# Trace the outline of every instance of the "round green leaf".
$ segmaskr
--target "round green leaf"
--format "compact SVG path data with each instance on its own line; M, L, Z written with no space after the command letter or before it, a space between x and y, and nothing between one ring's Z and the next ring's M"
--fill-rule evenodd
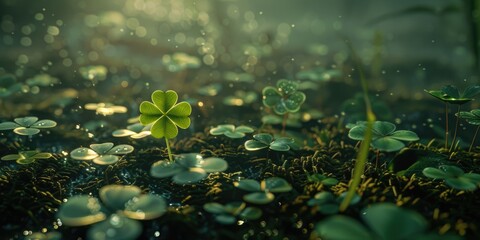
M262 91L263 97L263 104L266 106L271 108L280 102L282 98L281 94L278 92L276 88L270 86L266 86Z
M0 123L0 130L11 130L16 128L21 127L20 125L14 122L2 122L4 123Z
M190 104L184 101L182 102L181 102L172 107L167 113L168 116L185 117L187 117L191 115L192 109ZM188 126L184 127L181 128L187 128Z
M432 167L427 167L421 172L427 177L437 179L444 179L449 177L445 172L439 169Z
M35 158L31 158L33 157L29 158L25 158L17 159L16 163L17 162L19 164L30 164L34 162L35 160Z
M250 127L242 125L240 126L238 126L235 130L235 132L246 133L253 133L254 131L254 129Z
M160 178L169 177L174 175L182 171L183 169L182 167L178 165L174 162L173 163L165 160L160 160L162 161L155 162L152 166L150 171L150 175L153 177Z
M207 175L206 171L201 168L191 168L187 171L183 171L178 173L174 175L172 179L174 183L179 184L191 184L199 181L204 179Z
M273 140L273 136L269 134L265 133L259 133L261 134L257 134L253 135L253 138L258 141L267 145L269 145Z
M373 124L372 128L373 132L377 134L382 136L386 136L391 134L395 131L396 127L395 124L389 122L381 121L375 121Z
M80 160L91 160L99 156L96 152L91 149L82 147L80 148L74 149L70 154L70 155L73 159Z
M244 145L245 149L249 151L255 151L267 148L270 146L256 140L247 140Z
M141 131L140 133L134 134L130 136L131 138L136 139L140 139L151 135L151 132L149 131Z
M328 218L325 220L320 222L316 225L315 230L320 237L329 240L373 240L373 237L366 228L357 221L351 218L340 215L336 215Z
M234 184L236 187L246 191L256 192L257 191L261 191L261 187L259 182L255 180L251 179L246 179L242 180L238 181L240 182L235 182Z
M118 145L109 150L106 154L110 154L119 155L127 154L133 152L134 148L133 146L124 144L120 144L122 145Z
M10 155L6 155L1 158L1 160L7 161L11 161L19 159L21 156L18 154L8 154Z
M14 121L20 125L24 127L29 127L34 123L38 121L38 118L33 116L28 116L30 117L19 118L15 118Z
M211 157L210 158L204 159L204 160L201 164L201 168L205 170L207 173L216 172L221 172L226 170L228 166L227 162L224 159Z
M114 144L110 142L105 142L107 143L97 144L92 144L91 143L90 148L96 152L100 155L105 154L114 146Z
M108 185L103 187L99 191L99 196L103 203L112 211L123 210L125 209L126 203L133 199L134 197L138 197L141 193L141 189L135 186L129 185Z
M371 146L378 150L388 152L392 152L397 151L405 147L405 144L402 142L398 140L392 138L388 136L384 137L378 138L372 141Z
M125 204L125 209L123 212L126 216L132 219L143 220L147 220L154 219L159 217L165 213L167 209L165 200L161 196L150 194L146 194L138 197L133 198Z
M119 161L119 157L114 155L101 155L103 156L99 156L93 159L93 161L95 164L104 165L108 165L113 164Z
M96 224L89 229L87 233L87 238L97 240L128 240L137 239L140 235L142 231L142 226L138 221L130 219L120 215L112 214L107 220L100 223Z
M165 133L167 121L171 123L169 124L173 124L166 116L162 116L156 120L153 124L151 128L151 133L153 137L158 138L163 138L165 135ZM139 118L142 118L143 114L142 116Z
M196 153L187 153L185 154L181 154L176 157L176 163L181 166L187 169L190 168L196 167L200 167L202 162L203 158L200 154Z
M333 178L327 178L323 180L320 182L326 186L333 186L337 184L338 184L339 181L337 179Z
M186 129L190 126L191 122L190 118L189 117L185 117L181 116L181 117L178 116L168 115L168 118L177 126L182 129Z
M470 86L465 89L462 95L462 98L472 98L479 94L480 92L480 86L478 85L473 85L475 86Z
M391 203L379 203L367 208L362 216L363 219L374 232L383 239L398 240L408 239L411 237L424 232L427 228L427 222L421 215L416 212L403 209Z
M37 153L32 156L36 159L47 159L52 157L53 155L50 153Z
M477 188L477 185L471 181L470 180L470 179L462 177L457 177L459 178L449 178L445 179L445 183L449 186L456 189L461 190L473 191L474 190Z
M279 90L286 95L290 95L296 92L298 85L296 82L284 79L282 79L276 82L278 83L276 84Z
M292 190L292 188L290 184L285 180L282 178L276 177L272 177L264 180L265 182L265 187L268 191L276 193L281 192L287 192Z
M37 134L41 131L40 130L36 128L35 128L18 127L14 129L14 131L16 134L29 136Z
M225 207L223 205L216 202L211 202L203 205L204 210L211 213L218 214L225 213Z
M279 142L274 141L270 144L269 149L276 151L288 151L290 150L290 146L287 144L280 142Z
M287 111L290 112L295 112L299 111L301 105L305 102L306 98L306 95L302 92L296 92L286 98L284 101L284 105Z
M365 130L366 132L367 127L363 125L357 125L349 130L348 137L354 140L356 140L360 141L364 140Z
M56 126L58 124L54 121L50 120L42 120L38 121L32 124L30 127L37 128L51 128Z
M130 136L138 133L135 132L127 129L120 129L118 130L114 130L116 131L112 132L112 136L117 137L123 137Z
M461 176L462 178L466 178L470 180L471 181L476 184L480 183L480 174L472 173L466 173Z
M102 221L106 218L105 214L101 210L101 206L97 198L95 198L85 195L80 195L71 197L66 202L61 205L57 213L57 217L61 220L64 225L69 226L82 226L92 224L97 222Z
M224 125L218 125L218 126L213 128L209 131L211 135L221 135L225 133L230 131L230 132L234 130L234 125L228 124Z
M239 216L241 219L248 220L255 220L261 217L262 215L262 210L258 208L254 207L247 207L241 212Z
M411 131L405 130L400 130L393 132L390 136L398 140L405 141L415 141L419 140L419 138L417 134Z
M277 104L273 106L273 110L276 114L281 115L283 115L287 113L288 112L288 108L287 110L284 100L285 99L280 99L280 103L279 101Z
M241 138L245 136L245 134L241 132L225 132L224 135L230 138Z
M178 97L177 93L175 91L169 90L165 92L164 92L160 90L157 90L152 93L151 97L152 101L158 108L161 112L165 114L166 113L177 103Z
M460 176L464 174L464 171L460 168L456 166L450 165L443 165L438 168L440 169L445 172L445 173L451 177L456 177Z
M237 221L235 217L230 215L222 214L215 216L215 220L220 223L223 224L227 225L235 223Z
M265 204L269 203L273 201L275 196L271 193L269 192L257 192L253 193L250 193L243 196L243 200L250 203L259 204Z

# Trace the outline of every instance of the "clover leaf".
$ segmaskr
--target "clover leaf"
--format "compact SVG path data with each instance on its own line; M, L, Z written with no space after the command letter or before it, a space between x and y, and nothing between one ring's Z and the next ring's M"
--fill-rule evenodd
M178 134L178 130L177 126L183 129L190 127L190 120L189 116L192 111L190 104L186 102L177 103L178 97L177 93L173 90L169 90L165 92L158 90L153 92L151 98L152 102L145 101L141 103L140 108L141 115L140 116L140 121L143 125L152 124L151 131L152 136L159 138L165 137L167 139L175 138Z
M290 112L297 112L306 99L306 96L303 92L297 91L298 83L283 79L277 82L277 88L269 86L265 87L262 92L263 94L263 104L268 107L273 109L274 112L280 115L283 115Z
M443 165L438 168L428 167L423 170L424 175L430 178L439 179L443 179L447 185L453 188L460 190L467 190L472 191L476 189L480 184L480 174L472 173L466 173L460 168L455 166L449 165Z
M142 194L141 189L135 186L125 185L108 185L100 188L99 195L101 201L97 198L86 195L79 195L68 198L66 202L61 205L57 213L57 217L64 225L76 227L94 224L87 232L87 239L135 239L142 233L141 224L136 220L151 220L159 217L166 212L166 204L164 199L158 195L148 194Z
M226 225L235 223L238 220L255 220L261 217L262 213L261 209L254 207L246 207L245 203L238 202L234 202L223 205L219 203L215 202L212 202L204 204L203 208L208 212L215 214L215 220L220 223Z
M195 183L207 177L208 173L225 171L227 169L228 165L226 161L220 158L211 157L204 159L199 153L189 153L176 156L175 161L162 160L154 163L151 168L150 173L152 177L163 178L173 176L172 179L175 184L190 184Z
M411 131L405 130L401 130L395 131L397 127L393 123L382 121L375 121L372 127L373 133L371 145L374 148L380 151L392 152L402 149L406 145L401 141L415 141L419 140L417 134ZM348 134L349 138L360 141L364 139L365 132L367 127L365 122L359 122L351 128Z
M99 144L91 144L89 148L81 147L73 150L70 155L73 159L80 160L93 160L94 163L101 165L107 165L115 163L120 159L117 155L122 155L130 153L134 150L134 146L124 144L120 145L114 146L114 144L110 142Z
M23 135L27 135L29 136L37 134L40 132L40 129L47 128L51 128L56 126L58 124L54 121L45 119L46 120L38 120L38 118L33 116L29 116L29 117L20 118L16 118L15 117L14 122L6 122L0 123L0 130L13 130L16 134Z
M140 123L136 123L131 125L127 126L127 129L122 129L116 130L111 134L115 137L126 137L128 136L134 139L140 139L148 136L151 135L150 129L151 125L144 126Z
M223 125L218 125L218 126L211 129L210 132L211 135L224 135L230 138L240 138L244 137L246 133L252 133L254 130L250 127L242 125L237 127L231 124L225 124Z
M432 96L444 102L459 105L461 105L473 100L473 97L479 94L480 92L480 85L476 85L467 87L461 95L458 89L458 88L452 85L446 85L448 86L444 86L441 90L423 90Z
M282 137L274 139L272 135L265 133L261 133L253 136L254 139L246 141L244 145L247 151L255 151L263 149L268 148L275 151L289 151L294 141L292 138L284 137Z
M310 206L314 206L317 210L323 214L328 215L335 214L339 212L340 203L342 202L346 195L346 192L342 193L340 196L336 197L330 192L320 192L315 195L314 198L311 199L306 203ZM361 199L359 195L355 194L354 198L353 198L349 204L349 205L353 205L359 202Z
M455 237L448 235L439 235L433 232L431 233L427 232L428 227L428 223L423 216L416 212L401 208L391 203L376 203L363 210L361 217L368 227L365 226L355 219L341 215L334 215L320 222L316 225L315 230L321 239L332 240L359 239L366 240L401 240L405 239L424 240L456 240L461 238Z
M19 151L18 154L12 154L6 155L1 158L1 160L7 161L11 161L15 160L18 164L29 164L34 162L35 160L40 159L47 159L52 157L52 154L50 153L41 152L37 151Z
M259 204L265 204L269 203L273 201L275 197L273 193L278 193L291 191L292 187L287 181L282 178L276 177L272 177L262 180L261 182L251 179L244 179L237 182L234 182L234 186L243 190L247 191L252 192L243 196L243 200L250 203Z

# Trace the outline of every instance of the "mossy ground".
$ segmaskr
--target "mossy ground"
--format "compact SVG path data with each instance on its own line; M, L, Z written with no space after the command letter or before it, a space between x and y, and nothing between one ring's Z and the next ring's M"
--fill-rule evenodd
M63 200L73 195L86 194L98 196L98 189L107 184L133 184L148 192L162 195L170 205L168 213L158 219L144 222L142 239L302 239L316 238L312 232L315 224L326 217L307 205L307 201L320 191L330 191L337 195L345 191L351 177L356 155L356 142L348 140L346 129L338 128L337 118L326 118L319 124L307 124L301 129L289 129L301 132L308 143L300 149L282 153L270 151L247 152L242 145L249 137L242 139L229 139L223 136L210 136L207 126L203 132L188 133L172 141L172 152L177 153L199 152L205 157L214 156L224 158L229 164L227 171L210 175L206 180L194 185L174 185L169 178L157 179L149 175L150 166L156 161L168 158L162 141L151 138L133 141L126 139L109 139L114 142L128 142L137 148L134 152L123 157L121 161L109 166L99 166L89 162L74 160L58 152L52 159L40 160L28 165L2 163L0 181L0 221L2 238L22 238L23 230L40 231L44 228L52 231L56 225L55 212ZM480 238L479 212L474 210L480 203L479 191L469 192L453 190L439 181L417 177L398 177L387 169L386 164L395 155L381 153L377 156L372 150L359 192L363 199L343 213L358 219L364 207L377 202L392 202L400 206L417 211L429 221L431 230L442 233L451 232L473 239ZM290 193L278 193L274 202L261 207L264 215L258 220L230 226L226 226L215 222L213 216L203 210L203 204L214 201L224 203L241 200L244 192L234 187L232 183L242 178L262 179L273 176L282 177L292 184L293 189ZM86 135L63 131L59 128L40 138L44 145L50 139L69 139L72 148L93 143ZM449 160L459 164L467 171L480 172L478 163L480 154L476 151L470 152L460 151L451 155ZM33 144L32 140L21 138L8 134L8 138L2 141L2 154L13 152L25 145ZM307 174L318 173L341 180L336 186L330 187L307 181ZM57 229L68 239L84 236L88 227L73 228L62 226ZM450 155L441 149L413 143L409 148L424 149ZM274 133L280 130L265 125L260 131ZM154 238L155 231L160 233L159 238ZM323 130L322 138L318 128ZM106 133L111 129L103 129Z

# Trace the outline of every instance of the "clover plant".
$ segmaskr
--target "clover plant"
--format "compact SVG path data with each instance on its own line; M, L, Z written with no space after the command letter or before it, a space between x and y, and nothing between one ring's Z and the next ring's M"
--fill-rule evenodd
M34 162L35 160L40 159L47 159L52 157L51 153L42 152L33 150L34 151L19 151L18 154L12 154L6 155L1 158L1 160L7 161L11 161L15 160L18 164L29 164Z
M178 97L177 93L172 90L165 91L158 90L153 92L151 96L152 102L143 101L140 106L140 123L144 125L153 124L150 130L152 136L156 138L165 138L166 145L170 161L173 161L168 139L176 137L178 134L178 127L185 129L190 126L190 119L189 117L192 111L191 105L186 102L177 103Z
M250 140L247 140L244 145L247 151L255 151L263 149L268 148L275 151L289 151L294 141L292 138L286 137L282 137L274 139L272 135L266 133L262 133L253 135L254 139Z
M246 204L242 202L234 202L223 205L219 203L215 202L212 202L204 204L203 208L208 212L215 214L215 220L220 223L227 225L232 224L240 220L255 220L261 217L262 213L262 210L256 207L246 207Z
M424 169L422 173L426 176L430 178L439 179L443 179L447 185L455 189L462 190L468 190L472 191L476 189L480 184L480 174L474 173L466 173L460 168L455 166L449 165L443 165L436 168L432 167L428 167Z
M243 200L250 203L257 204L265 204L269 203L273 201L275 197L273 193L288 192L292 190L292 186L288 182L282 178L276 177L272 177L262 180L261 182L251 179L244 179L237 182L234 182L234 186L241 189L252 193L247 194L243 196Z
M211 135L224 135L230 138L242 138L244 137L246 133L251 133L255 131L250 127L242 125L237 127L231 124L225 124L223 125L217 125L219 126L213 128L209 131Z
M282 132L284 132L289 112L290 113L297 112L306 99L306 95L301 91L297 91L298 85L296 82L282 79L277 82L276 87L268 86L263 89L263 104L267 107L271 108L276 114L284 116L282 127Z
M61 205L57 213L57 217L63 225L74 227L92 225L87 232L87 239L103 239L107 240L126 239L136 239L142 233L142 225L136 220L149 220L157 218L161 216L166 212L167 208L165 201L161 196L150 194L143 194L140 188L130 185L108 185L103 187L99 191L99 199L88 195L79 195L68 198L66 202Z
M62 234L56 231L51 231L46 233L40 232L35 232L29 235L25 236L24 240L61 240L62 238Z
M49 128L55 127L57 124L55 121L46 119L42 120L38 120L38 118L33 116L28 116L30 117L16 118L15 117L14 122L6 122L0 123L0 130L13 130L16 134L21 135L27 135L29 136L37 134L40 132L40 129Z
M346 192L342 193L340 196L336 197L330 192L320 192L315 195L314 198L310 199L307 203L309 206L316 207L316 210L323 214L328 215L335 214L339 212L340 203L341 203L346 195ZM349 202L349 205L353 205L358 203L361 199L359 195L355 194L354 198Z
M475 109L468 112L460 112L456 115L463 119L465 119L468 123L473 125L477 125L471 144L469 148L469 152L471 151L477 135L480 128L480 109Z
M410 142L419 140L417 134L411 131L405 130L396 130L395 124L389 122L381 121L375 121L372 127L373 133L371 145L374 148L380 151L384 151L389 152L397 151L405 147L404 141ZM365 122L358 122L355 126L351 128L348 134L349 138L360 141L364 140L365 131L367 127Z
M89 148L82 147L75 149L71 151L70 155L73 159L80 160L91 160L95 163L101 165L109 165L115 163L120 159L118 155L122 155L130 153L134 150L134 146L124 144L120 145L114 146L114 144L110 142L98 144L91 144Z
M333 186L338 184L339 182L336 178L332 178L318 173L312 174L311 175L307 173L307 180L310 182L320 183L326 186Z
M459 92L458 88L452 85L448 85L439 90L423 90L432 96L444 102L445 102L445 148L448 148L449 125L448 122L448 103L458 105L456 122L454 135L451 147L450 152L454 145L455 145L455 141L458 128L458 121L459 117L458 114L460 111L460 106L464 104L473 100L473 97L480 93L480 85L469 86L465 89L463 93Z
M125 113L127 112L127 108L123 106L115 105L111 103L89 103L84 106L86 110L93 110L97 113L95 114L106 116L112 115L116 113Z
M5 98L15 93L20 92L22 85L21 83L17 83L17 81L14 75L10 74L6 74L2 76L0 76L0 98Z
M131 125L127 126L127 129L122 129L116 130L111 134L115 137L125 137L129 136L131 138L135 139L139 139L144 138L151 135L150 129L152 125L147 125L145 126L140 123L136 123Z
M151 167L150 172L151 176L159 178L172 177L173 182L177 184L190 184L195 183L207 177L208 173L217 172L221 172L227 169L228 165L226 161L220 158L212 157L204 159L200 154L196 153L179 154L175 157L175 161L170 161L162 160L154 163Z
M446 235L439 235L433 232L428 232L428 224L424 217L417 212L401 208L391 203L375 203L362 211L361 217L367 226L365 226L353 218L341 215L334 215L318 223L315 228L316 233L321 239L330 240L402 240L408 239L415 240L456 240L462 238Z

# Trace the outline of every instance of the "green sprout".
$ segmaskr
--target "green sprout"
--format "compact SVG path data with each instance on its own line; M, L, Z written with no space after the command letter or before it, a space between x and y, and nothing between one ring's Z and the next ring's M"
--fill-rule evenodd
M194 153L188 153L186 154L181 154L176 156L175 161L170 161L162 160L154 163L151 168L150 172L151 176L159 178L172 177L173 182L177 184L190 184L195 183L207 177L209 173L226 171L228 165L226 161L220 158L212 157L204 159L200 154Z
M282 133L284 133L288 116L288 114L299 111L301 106L306 100L306 96L303 92L297 91L298 83L283 79L276 82L277 88L270 86L265 87L262 92L263 94L263 104L267 107L271 108L276 114L284 116L282 127Z
M16 134L21 135L25 135L29 136L37 134L40 132L40 129L49 128L55 127L58 124L54 121L46 119L44 120L38 120L38 118L33 116L28 116L30 117L16 118L15 117L14 122L6 122L0 123L0 130L13 130Z
M35 232L28 235L23 239L27 240L61 240L62 238L62 234L56 231L51 231L46 233L40 232Z
M431 233L427 232L428 228L428 224L422 215L414 211L403 209L391 203L376 203L363 210L361 217L368 227L365 226L353 218L340 215L334 215L318 223L314 230L321 239L330 240L397 240L412 239L421 240L456 240L461 238L445 235L439 235L435 233Z
M405 130L399 130L395 131L397 127L393 123L382 121L375 121L372 127L373 133L371 145L374 148L380 151L391 152L397 151L405 147L404 141L410 142L419 140L417 134L411 131ZM360 141L364 140L365 133L367 126L365 122L359 122L352 128L351 128L348 134L349 138Z
M170 161L173 161L168 139L176 137L178 134L178 130L177 126L184 130L190 126L190 119L189 117L192 111L191 105L186 102L177 103L178 97L177 93L173 90L169 90L165 92L158 90L153 92L151 96L152 102L143 101L140 106L140 123L144 125L152 124L151 130L151 135L156 138L165 138L166 146Z
M230 138L242 138L244 137L246 133L251 133L255 131L250 127L242 125L237 127L231 124L225 124L223 125L217 125L219 126L213 128L209 131L211 135L224 135Z
M458 113L457 116L466 120L469 124L476 125L477 125L477 127L472 140L471 144L469 148L469 152L472 150L475 140L480 128L480 109L475 109L468 112L463 112L463 111Z
M466 173L460 168L455 166L449 165L442 165L438 168L430 167L425 168L422 173L426 176L430 178L439 179L443 179L447 185L455 189L462 190L467 190L472 191L476 189L480 184L480 174L472 173Z
M282 178L276 177L272 177L261 181L261 182L251 179L244 179L237 182L234 182L234 186L241 189L252 193L247 194L243 196L243 200L250 203L257 204L265 204L269 203L273 201L275 197L273 193L288 192L292 190L292 186L288 182Z
M115 105L111 103L89 103L85 105L84 108L88 110L92 110L96 111L96 114L99 115L107 116L112 115L116 113L125 113L127 112L127 108L123 106Z
M8 97L13 94L18 92L22 89L22 85L21 83L17 83L17 81L14 75L10 74L6 74L2 76L0 76L0 98L4 98Z
M234 202L223 205L219 203L215 202L212 202L204 204L203 208L208 212L215 214L215 220L220 223L227 225L232 224L240 220L255 220L261 217L262 213L261 209L254 207L246 207L246 204L242 202Z
M472 101L474 96L480 93L480 85L476 85L467 87L461 95L459 91L455 86L451 85L447 85L440 90L423 90L432 96L444 102L445 102L445 149L449 148L448 147L449 126L448 121L448 103L458 105L454 136L452 142L450 152L455 144L458 127L458 123L459 119L458 113L460 112L460 106L468 102Z
M286 137L282 137L274 139L275 138L271 135L267 133L262 133L253 135L254 139L248 140L246 141L244 145L247 151L255 151L263 149L268 148L275 151L289 151L294 141L292 138Z
M157 218L164 214L167 209L165 201L162 197L152 194L142 194L141 189L135 186L127 185L108 185L103 187L99 191L99 197L100 199L86 195L79 195L68 198L66 202L61 205L57 213L57 218L61 221L63 225L75 227L95 224L87 230L87 239L137 239L140 235L142 231L142 225L136 220L149 220Z
M320 192L315 195L314 198L310 199L307 203L309 206L316 207L316 210L323 214L328 215L335 214L339 212L339 208L341 203L344 199L346 195L346 192L342 193L340 196L336 197L330 192ZM349 202L349 205L353 205L359 202L361 199L359 195L355 194L354 198Z
M130 153L134 150L134 146L124 144L120 145L114 146L114 144L110 142L99 144L91 144L89 148L82 147L75 149L71 151L70 155L73 159L80 160L91 160L95 163L101 165L109 165L115 163L120 159L118 155L122 155Z
M149 125L145 126L140 123L134 123L136 124L128 125L126 129L122 129L116 130L112 133L112 136L117 137L125 137L129 136L131 138L135 139L139 139L144 138L151 135L150 129L152 125Z
M11 161L15 160L18 164L30 164L34 162L38 159L47 159L52 157L51 153L42 152L33 150L34 151L19 151L18 154L12 154L6 155L1 158L1 160L7 161Z

